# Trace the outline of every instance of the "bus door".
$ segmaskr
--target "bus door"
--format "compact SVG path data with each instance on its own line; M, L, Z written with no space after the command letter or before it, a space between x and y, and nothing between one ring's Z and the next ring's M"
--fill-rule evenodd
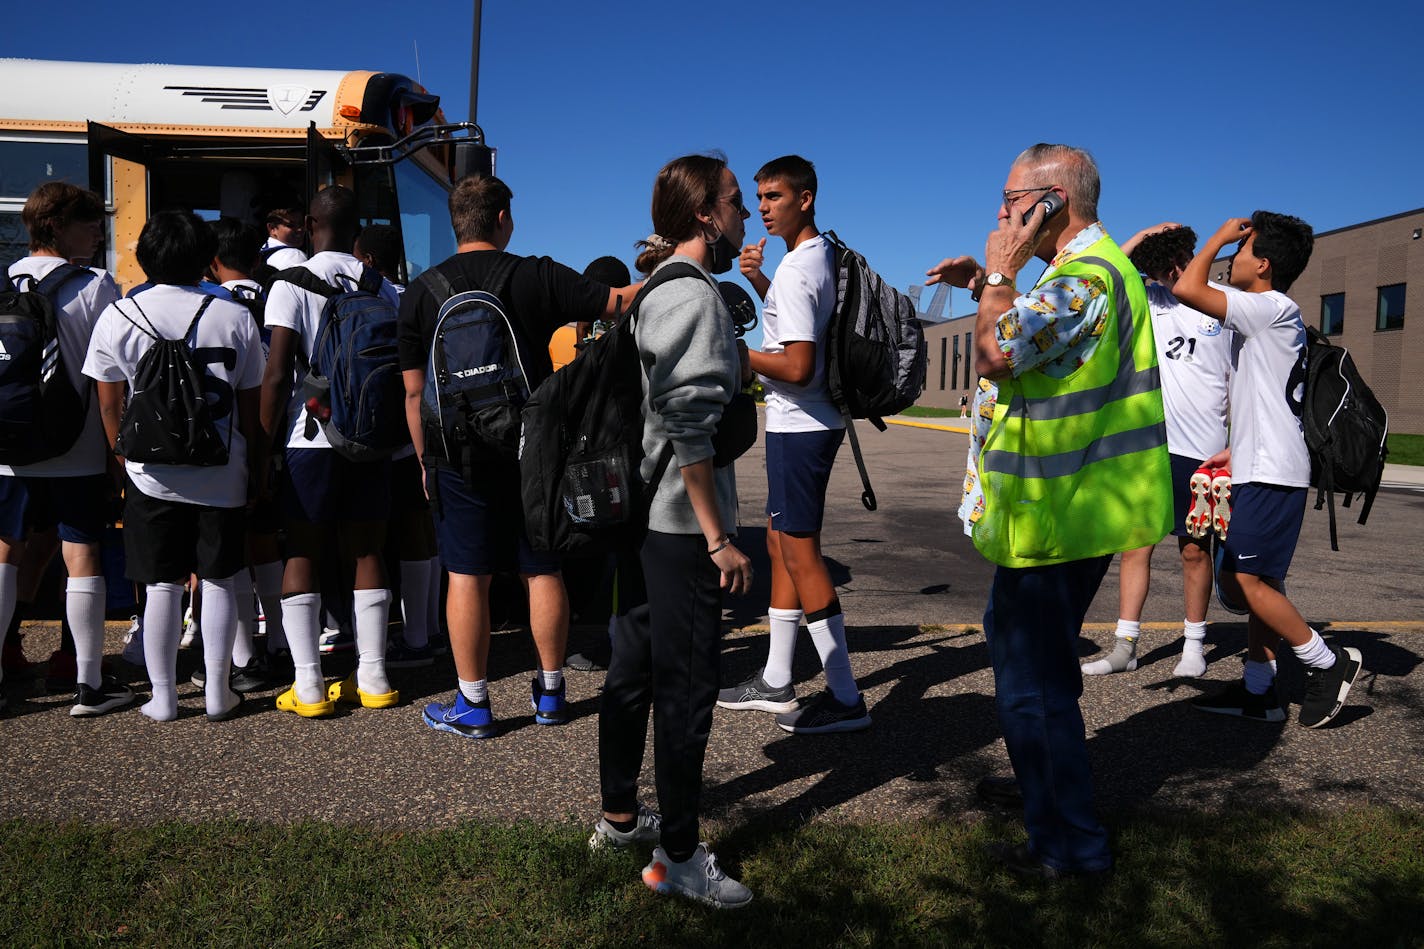
M134 256L138 236L149 214L150 192L149 170L152 164L168 152L169 146L161 140L132 134L97 123L88 122L88 140L89 188L102 197L109 215L105 238L105 266L120 284L127 287L135 286L145 280Z
M332 184L352 185L349 162L337 151L336 143L322 136L313 122L309 127L306 135L305 180L305 199L308 206L319 191Z

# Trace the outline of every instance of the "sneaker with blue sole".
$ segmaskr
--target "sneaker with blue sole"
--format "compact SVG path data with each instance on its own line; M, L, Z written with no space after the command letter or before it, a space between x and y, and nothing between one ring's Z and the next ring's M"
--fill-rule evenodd
M548 691L543 688L540 677L536 675L531 682L531 706L535 714L535 721L542 725L562 725L568 721L568 711L565 696L565 683L561 681L556 691Z
M487 698L478 703L470 703L461 692L457 691L454 700L448 703L431 703L425 706L422 715L424 722L431 728L470 738L491 738L497 733L489 702Z

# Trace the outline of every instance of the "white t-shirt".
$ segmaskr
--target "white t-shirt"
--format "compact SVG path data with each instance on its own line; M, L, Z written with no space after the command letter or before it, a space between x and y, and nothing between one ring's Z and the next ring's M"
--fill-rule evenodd
M269 237L262 249L264 253L272 249L272 254L266 257L266 262L278 271L303 264L308 260L306 254L301 250Z
M1282 292L1249 293L1230 287L1221 287L1227 298L1226 328L1235 332L1230 393L1230 430L1232 484L1257 483L1295 487L1309 486L1310 464L1301 421L1306 373L1305 358L1306 333L1298 305Z
M126 460L126 469L135 486L147 496L168 501L228 508L243 506L247 498L247 449L240 428L238 391L259 388L265 366L257 328L247 309L234 302L212 297L195 287L159 284L109 306L98 319L83 372L94 380L132 384L139 361L154 343L148 322L165 340L183 337L204 299L212 299L189 340L197 363L208 382L204 392L212 408L217 433L229 447L229 460L224 466L148 465Z
M309 364L326 298L284 281L276 281L269 291L265 311L265 323L268 328L284 327L294 331L300 336L303 355ZM327 251L315 255L302 266L336 288L345 285L339 278L344 275L353 286L361 277L363 266L354 256L346 253ZM315 426L311 439L306 436L308 415L298 386L294 384L289 413L290 424L287 448L329 448L330 444L320 426ZM399 295L396 286L383 278L380 295L399 310Z
M804 386L761 377L766 393L766 430L778 432L820 431L844 428L844 421L831 400L825 376L827 330L833 313L836 296L836 277L832 247L823 236L817 235L792 249L778 265L765 299L762 317L763 338L762 353L782 353L787 342L808 341L816 344L814 375Z
M1203 460L1225 448L1227 439L1232 332L1224 329L1218 320L1183 304L1164 286L1154 283L1147 286L1165 407L1168 448L1172 454Z
M59 349L70 381L81 395L88 393L88 411L83 428L74 446L65 454L29 465L17 466L0 465L0 475L36 477L73 477L101 474L106 470L106 443L92 381L84 375L83 368L93 328L103 310L120 297L118 289L108 272L91 268L96 277L87 279L76 276L61 286L56 295ZM66 261L58 257L24 257L10 266L9 273L13 279L22 275L32 275L37 282Z

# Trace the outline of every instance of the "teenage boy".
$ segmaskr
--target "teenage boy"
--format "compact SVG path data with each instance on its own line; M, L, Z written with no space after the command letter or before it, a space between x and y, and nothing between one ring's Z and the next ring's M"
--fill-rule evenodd
M487 665L490 636L490 587L494 570L516 567L528 592L531 631L540 665L531 685L531 701L538 724L559 725L568 719L562 670L567 642L569 608L558 556L532 550L525 533L517 465L485 460L473 466L443 455L440 437L422 422L421 406L437 313L446 298L431 277L414 280L403 299L400 316L400 355L410 433L425 472L425 488L433 503L440 560L449 573L446 613L458 687L452 702L427 704L422 716L429 727L466 737L489 738L497 732L488 698ZM470 176L459 181L448 199L458 252L434 268L454 292L480 288L499 296L514 327L530 388L553 372L547 346L554 331L568 321L591 321L617 313L621 300L630 302L635 288L609 289L546 257L517 257L505 252L513 236L512 191L494 176ZM461 470L472 468L476 483L467 482Z
M1226 448L1228 399L1232 337L1218 319L1184 305L1171 291L1195 251L1196 236L1191 228L1165 223L1134 235L1121 246L1139 272L1151 280L1146 284L1160 371L1172 475L1174 527L1181 560L1185 606L1183 653L1172 675L1195 678L1205 674L1204 644L1207 611L1213 585L1209 529L1193 536L1185 515L1193 506L1193 476L1204 461ZM1116 626L1114 647L1107 656L1082 665L1082 672L1090 676L1136 670L1142 613L1149 590L1153 546L1123 552L1120 563L1120 617Z
M1303 519L1311 470L1302 428L1300 392L1305 380L1306 334L1299 307L1285 293L1304 269L1314 246L1312 228L1299 218L1259 210L1249 219L1230 218L1204 245L1178 279L1174 292L1183 303L1215 318L1237 334L1230 390L1230 447L1207 461L1215 467L1231 466L1232 512L1218 580L1234 600L1248 605L1248 655L1243 680L1192 702L1200 710L1273 722L1286 720L1274 687L1275 649L1283 638L1306 668L1306 691L1298 716L1299 725L1315 728L1326 724L1338 714L1362 666L1358 649L1329 645L1307 624L1282 591ZM1225 288L1207 283L1209 268L1226 245L1238 242Z
M58 349L68 381L85 400L87 416L75 445L57 457L22 466L0 466L0 641L18 622L19 571L27 531L42 533L57 525L67 574L65 612L74 640L77 677L76 696L71 715L96 716L132 703L134 693L102 673L106 586L101 567L99 546L112 489L94 385L83 373L84 360L98 315L120 296L112 278L102 270L81 269L72 273L52 294L56 310ZM20 217L30 237L29 254L9 267L10 278L21 289L30 290L72 259L92 259L102 237L103 204L96 195L71 184L55 182L42 185L26 201Z
M812 162L792 154L769 162L757 172L759 210L768 235L785 240L787 251L771 281L760 271L766 239L742 249L740 268L763 301L763 349L750 353L751 368L760 375L766 391L767 545L771 563L770 642L765 667L741 684L720 691L718 705L729 710L753 709L777 713L776 723L787 732L807 734L853 731L869 727L871 720L849 664L844 617L820 547L826 490L833 463L845 433L843 419L831 400L825 377L825 341L837 294L833 249L815 225L816 177ZM796 638L803 615L824 669L828 688L799 707L791 681Z
M209 226L191 213L174 211L153 215L140 233L135 255L152 286L105 309L95 328L83 371L97 381L100 410L109 445L116 448L127 390L134 389L140 361L159 340L186 339L203 378L203 391L217 436L228 449L225 464L207 466L126 462L124 533L127 576L147 586L143 628L145 661L153 695L141 711L155 721L170 721L178 714L175 678L183 587L191 572L202 578L206 712L210 721L226 720L236 714L242 698L229 687L231 657L236 627L236 588L245 576L245 508L256 493L247 460L260 464L263 444L258 435L258 401L264 361L256 326L245 307L204 293L198 285L217 248Z
M269 357L262 385L262 423L268 439L277 437L278 421L288 417L282 499L287 531L288 556L283 579L282 617L294 667L294 685L277 698L277 708L306 718L332 715L337 699L376 709L397 705L400 694L389 685L384 662L390 595L382 561L391 490L391 461L353 462L335 453L315 418L310 416L292 373L299 354L304 365L310 362L327 298L287 280L277 280L270 289L264 317L271 332ZM314 197L304 223L316 253L301 267L331 287L351 287L360 280L364 267L352 254L359 227L359 211L354 193L343 186L330 186ZM321 597L317 585L326 559L333 555L355 562L352 604L358 664L353 676L326 689L320 669ZM383 279L379 294L393 307L400 305L396 288ZM344 597L345 590L327 592Z
M308 258L301 248L308 234L305 211L293 202L284 202L287 206L270 208L265 217L267 238L260 251L260 261L279 271L305 263Z

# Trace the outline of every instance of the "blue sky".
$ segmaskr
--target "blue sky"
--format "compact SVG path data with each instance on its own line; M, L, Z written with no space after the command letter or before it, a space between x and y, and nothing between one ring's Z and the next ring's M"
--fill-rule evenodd
M946 255L981 254L1008 164L1023 147L1041 140L1086 146L1099 160L1103 180L1102 219L1119 240L1158 220L1181 220L1205 235L1226 217L1264 208L1295 213L1324 231L1424 205L1424 143L1418 46L1424 3L1377 3L1011 4L784 2L766 5L542 2L485 2L478 120L499 152L499 173L515 191L515 252L548 254L579 269L602 253L633 260L632 242L648 234L651 181L662 162L686 152L721 149L751 196L755 169L772 157L795 151L815 161L820 178L819 217L901 288L922 279L924 269ZM0 54L53 59L387 70L415 75L418 43L421 78L454 120L467 117L471 4L458 2L234 5L273 27L221 22L216 6L137 0L123 6L82 0L66 4L63 23L32 3L7 12ZM749 240L764 234L755 215L748 223ZM769 264L782 248L768 245Z

